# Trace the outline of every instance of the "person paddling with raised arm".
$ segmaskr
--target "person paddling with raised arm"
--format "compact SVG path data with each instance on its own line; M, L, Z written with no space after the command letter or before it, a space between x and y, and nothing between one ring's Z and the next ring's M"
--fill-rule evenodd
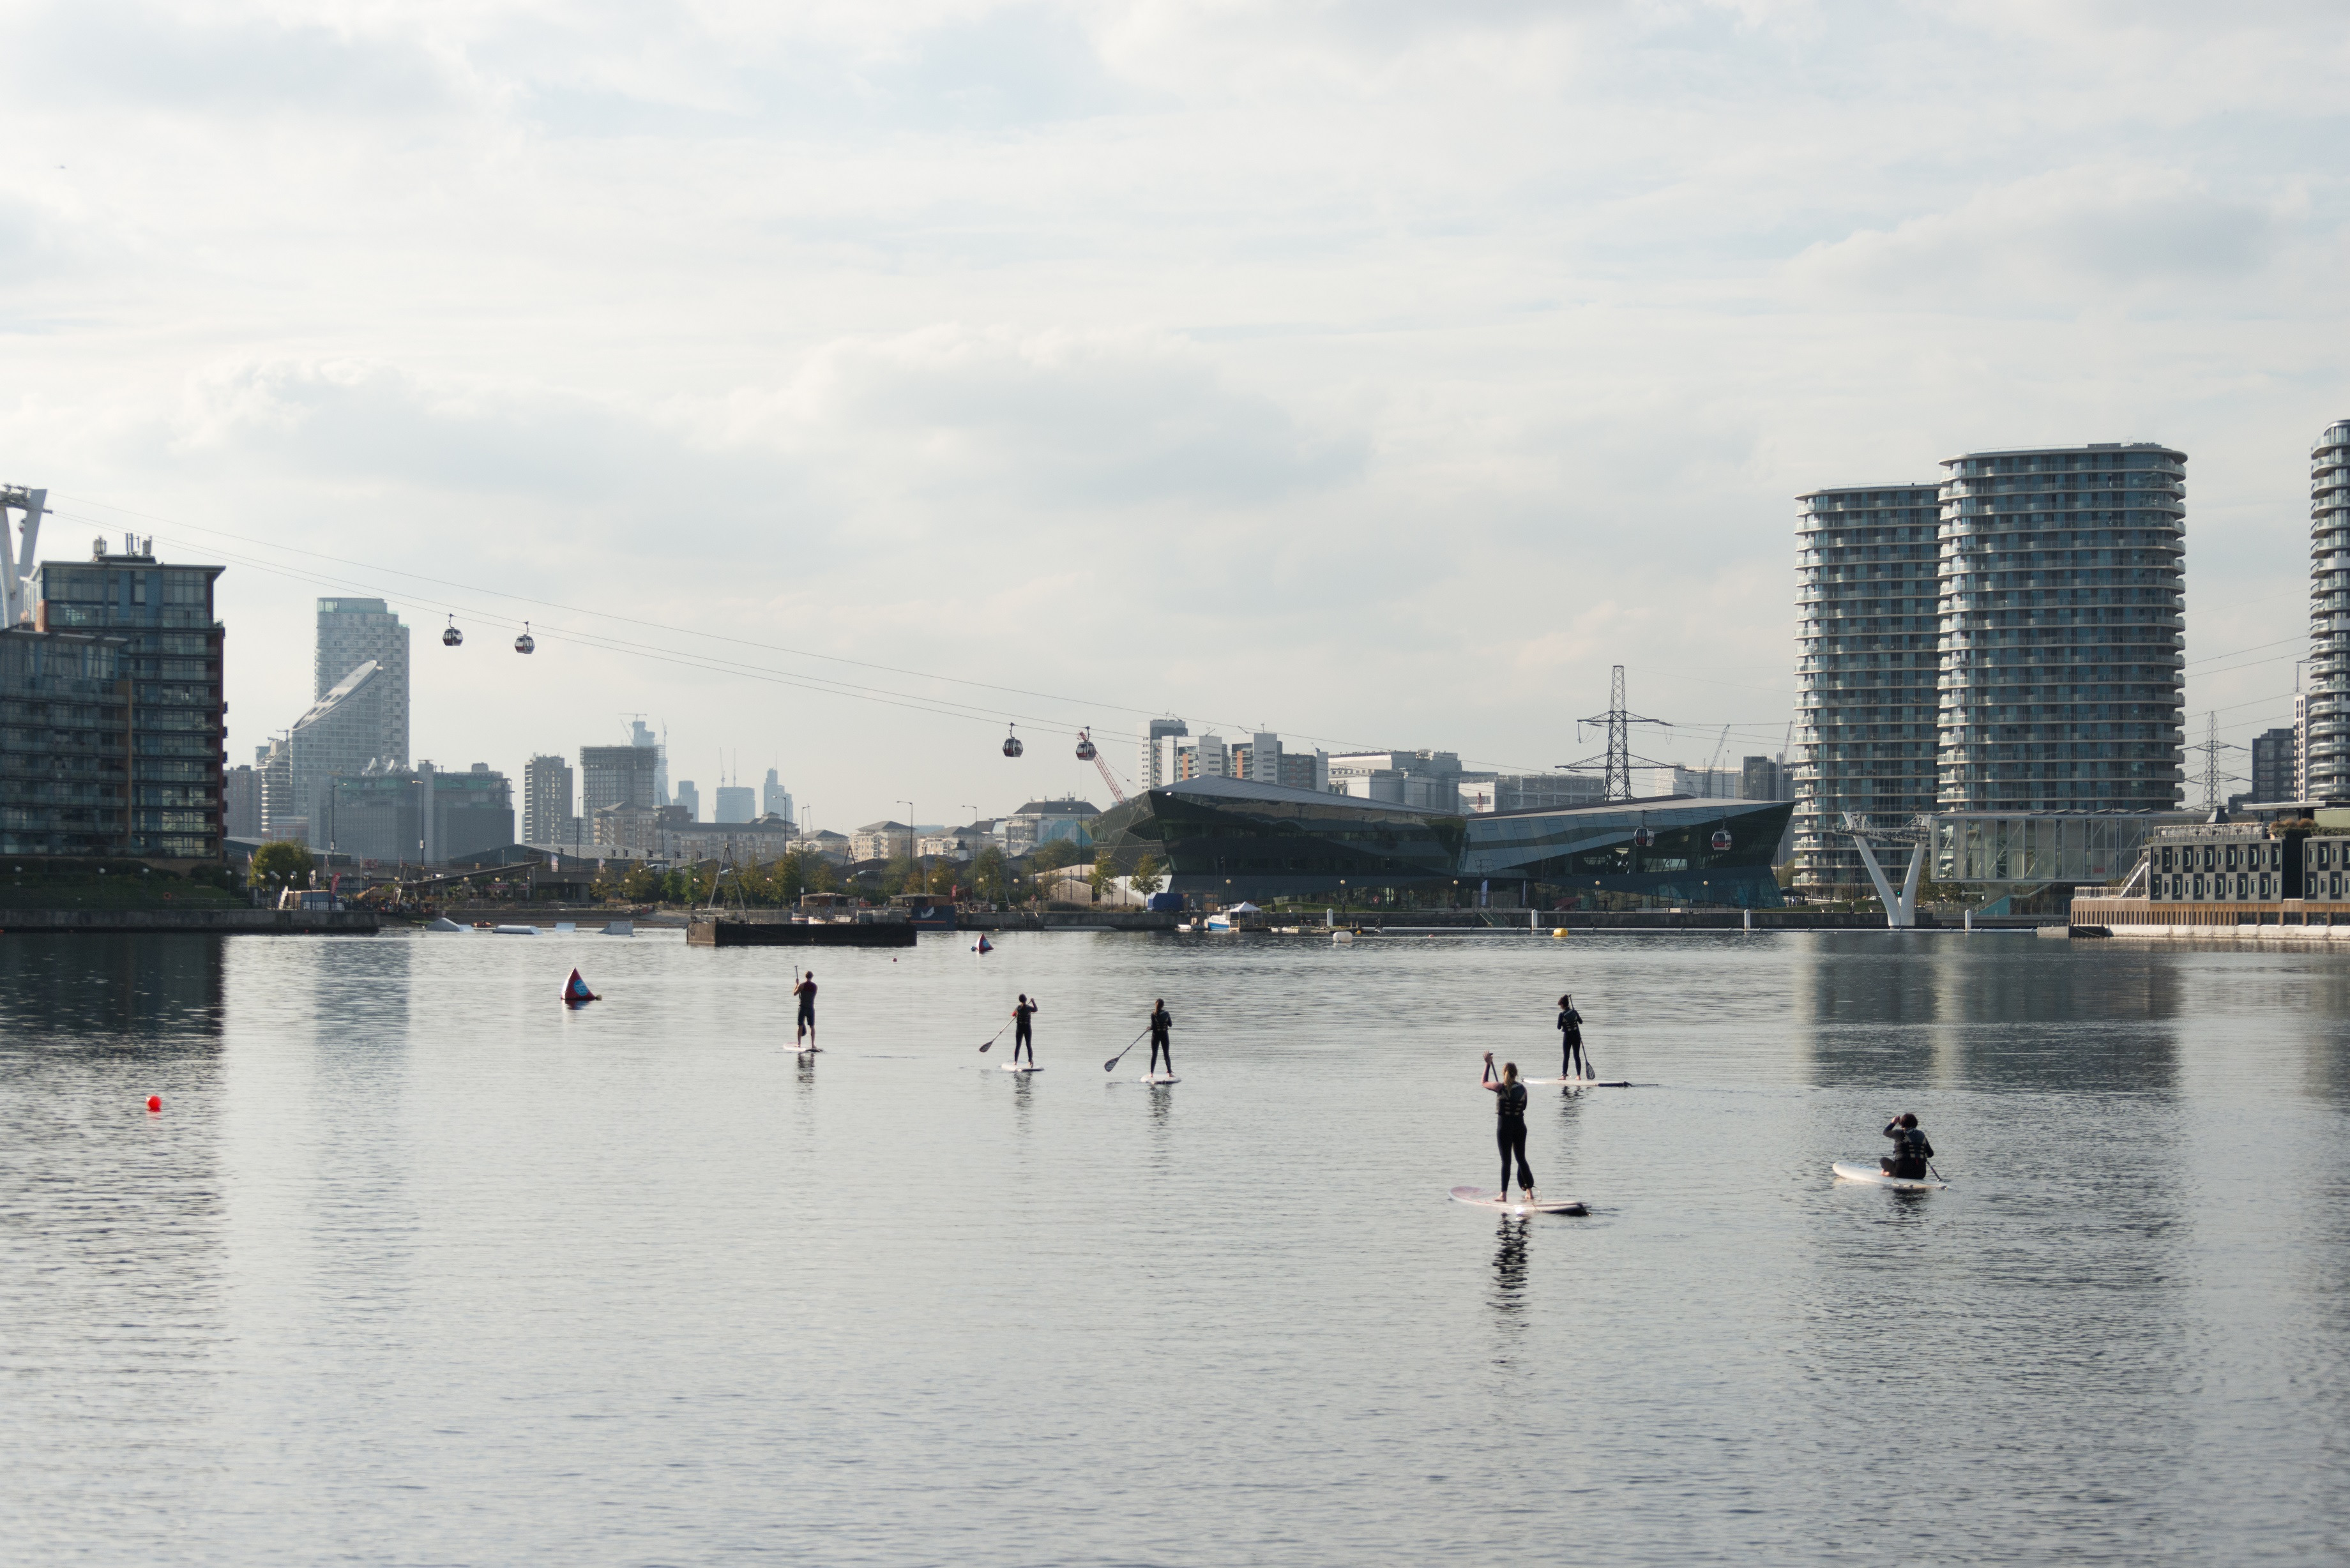
M1514 1158L1519 1184L1528 1203L1535 1201L1534 1177L1525 1156L1527 1091L1520 1082L1517 1065L1513 1063L1504 1064L1495 1077L1492 1052L1484 1053L1485 1077L1480 1086L1496 1095L1496 1137L1501 1157L1501 1183L1497 1197L1505 1199L1511 1182L1512 1164Z
M1030 1067L1035 1066L1032 1022L1034 1014L1039 1010L1039 1003L1021 992L1013 1013L1015 1040L1012 1063L1018 1064L1023 1047L1026 1048Z
M1880 1158L1880 1166L1884 1173L1898 1179L1925 1180L1929 1173L1929 1163L1935 1152L1926 1136L1918 1127L1918 1120L1915 1113L1904 1113L1888 1121L1883 1135L1895 1142L1895 1155Z
M1165 1073L1170 1078L1173 1076L1170 1039L1171 1016L1167 1010L1164 999L1159 997L1156 1002L1149 1022L1151 1047L1149 1075L1158 1075L1162 1053L1165 1058Z
M806 1049L816 1049L814 1037L816 1027L815 1007L817 989L812 971L806 971L803 979L795 986L793 993L797 1001L797 1027L795 1043L804 1042Z
M1556 1025L1562 1035L1563 1053L1561 1076L1566 1078L1592 1075L1583 1050L1581 1029L1582 1020L1580 1013L1573 1007L1571 992L1559 998Z

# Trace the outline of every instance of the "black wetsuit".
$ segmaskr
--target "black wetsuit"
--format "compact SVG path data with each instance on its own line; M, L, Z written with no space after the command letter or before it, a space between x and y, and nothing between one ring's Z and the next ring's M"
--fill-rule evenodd
M815 1007L817 986L812 980L806 980L795 989L797 999L797 1033L802 1035L813 1034L816 1024Z
M1885 1173L1902 1179L1926 1179L1929 1175L1929 1161L1935 1152L1922 1130L1906 1127L1898 1120L1887 1123L1883 1135L1895 1142L1895 1156L1882 1158L1879 1164Z
M1501 1195L1505 1197L1511 1182L1512 1162L1514 1158L1520 1189L1532 1191L1534 1180L1525 1157L1527 1091L1522 1084L1504 1084L1493 1090L1497 1113L1496 1134L1501 1158Z
M1563 1036L1562 1077L1583 1076L1588 1074L1587 1063L1583 1056L1580 1013L1570 1007L1561 1008L1556 1024Z
M1151 1045L1150 1072L1157 1073L1162 1052L1165 1059L1167 1075L1173 1075L1170 1040L1171 1016L1163 1006L1155 1007L1149 1020L1149 1030Z
M1027 1048L1029 1064L1034 1066L1034 1053L1032 1018L1039 1006L1035 1001L1018 1003L1014 1011L1015 1041L1013 1057L1014 1064L1020 1059L1020 1052L1024 1045Z

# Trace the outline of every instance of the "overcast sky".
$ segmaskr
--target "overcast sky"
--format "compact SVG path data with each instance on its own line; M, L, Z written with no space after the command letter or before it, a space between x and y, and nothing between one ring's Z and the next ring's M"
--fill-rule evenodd
M777 768L823 826L989 815L1067 790L1108 804L1064 731L1088 722L1124 771L1146 713L1540 768L1589 753L1573 722L1606 707L1609 664L1630 666L1632 707L1675 722L1652 756L1776 752L1792 712L1794 494L1820 485L1935 480L1938 460L1978 447L2154 439L2188 452L2189 737L2214 706L2230 739L2288 719L2305 601L2308 447L2350 404L2349 22L2341 5L2160 0L1681 4L744 4L76 2L8 6L0 31L10 79L0 185L0 477L52 490L45 556L133 527L172 558L224 562L233 761L307 705L315 597L381 593L416 626L414 751L449 765L618 742L631 712L667 725L674 778ZM1033 741L1019 763L997 753L1008 714ZM916 705L808 691L843 680Z

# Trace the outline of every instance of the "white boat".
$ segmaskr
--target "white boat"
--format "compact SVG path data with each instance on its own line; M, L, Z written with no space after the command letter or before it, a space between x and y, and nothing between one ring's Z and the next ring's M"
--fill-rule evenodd
M1230 917L1223 914L1212 914L1207 917L1204 928L1207 932L1231 934L1237 929Z

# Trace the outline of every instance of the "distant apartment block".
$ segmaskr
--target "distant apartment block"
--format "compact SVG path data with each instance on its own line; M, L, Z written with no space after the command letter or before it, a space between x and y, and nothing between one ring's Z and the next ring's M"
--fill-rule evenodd
M573 813L575 774L564 758L556 754L536 754L528 759L524 771L523 842L550 845L575 838L568 826L577 820Z
M660 798L661 762L658 746L617 745L583 747L579 753L580 814L592 821L606 807L623 805L644 807L648 812L663 804Z
M2295 731L2290 727L2274 727L2253 738L2251 748L2251 800L2260 803L2286 802L2301 798L2295 790L2296 761Z
M379 668L373 707L380 731L365 745L366 756L396 767L407 765L411 741L410 630L380 598L318 598L314 667L314 700L322 700L362 664L373 661Z
M252 765L239 764L225 770L224 777L224 835L229 837L257 838L261 832L261 784L259 773Z
M2350 419L2329 424L2312 449L2310 462L2310 655L2303 754L2306 778L2299 798L2334 802L2350 801Z
M440 770L427 761L412 770L372 765L356 776L335 777L320 791L312 837L319 846L380 864L438 864L515 844L512 786L506 776L478 762L463 772Z
M1157 788L1177 781L1172 772L1174 753L1172 743L1190 734L1187 724L1180 719L1161 718L1148 721L1141 738L1137 779L1139 789Z

